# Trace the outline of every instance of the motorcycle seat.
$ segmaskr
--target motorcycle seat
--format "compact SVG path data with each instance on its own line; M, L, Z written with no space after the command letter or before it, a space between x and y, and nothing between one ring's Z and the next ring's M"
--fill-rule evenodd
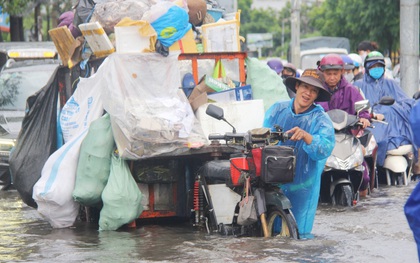
M413 151L413 148L411 144L406 144L408 145L403 145L398 147L398 148L391 150L387 151L387 155L403 155L408 154L408 153Z
M226 183L230 178L231 171L230 168L230 161L228 160L213 160L204 164L202 168L202 176L204 176L209 183Z

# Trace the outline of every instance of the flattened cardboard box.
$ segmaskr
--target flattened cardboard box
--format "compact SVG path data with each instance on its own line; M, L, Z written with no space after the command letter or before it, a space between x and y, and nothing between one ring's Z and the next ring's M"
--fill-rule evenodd
M204 75L196 86L192 91L188 99L193 110L194 111L196 111L201 105L206 104L208 100L207 93L212 93L216 91L210 87L206 85L205 80L206 75Z
M75 43L75 40L70 31L66 26L62 26L62 27L55 28L48 31L49 34L55 46L64 66L68 66L68 64L71 58L74 51L73 47Z

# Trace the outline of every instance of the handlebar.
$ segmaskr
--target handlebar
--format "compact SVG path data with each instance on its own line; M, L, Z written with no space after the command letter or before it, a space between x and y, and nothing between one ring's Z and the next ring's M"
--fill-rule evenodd
M384 121L385 119L381 121L382 120L372 119L373 122L377 122L385 124L388 124L388 122Z
M253 133L254 130L249 131L246 133L236 133L214 134L209 134L209 140L225 140L227 144L246 145L248 144L248 148L251 145L263 145L276 144L280 141L285 141L290 139L291 134L285 133L278 129L275 131L271 131L267 128L263 128L263 132L259 131L255 133Z
M370 113L371 120L381 122L381 121L385 122L385 118L382 119L384 120L379 120L377 119L377 115L373 113Z
M227 133L225 134L209 134L209 137L208 135L209 140L222 140L231 141L234 139L239 139L242 141L246 138L248 134L246 133Z

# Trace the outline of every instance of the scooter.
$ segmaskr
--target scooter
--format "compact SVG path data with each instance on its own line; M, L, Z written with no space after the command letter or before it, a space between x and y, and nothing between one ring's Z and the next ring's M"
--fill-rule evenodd
M321 179L321 188L320 201L331 203L334 205L349 206L356 205L359 199L359 190L363 180L364 165L362 165L365 157L363 145L358 137L362 128L359 118L359 112L370 108L369 102L366 100L355 102L356 116L352 115L342 110L337 109L326 112L331 118L335 132L335 139L336 143L332 153L327 160ZM365 140L367 146L371 145L371 147L365 147L365 151L369 153L374 159L374 152L376 147L373 141L374 137L367 134ZM385 97L378 103L382 105L390 105L395 101L391 98ZM371 173L371 177L375 177L375 173ZM372 166L376 166L375 161Z
M193 225L200 229L204 229L209 233L219 233L223 235L246 236L281 236L299 239L296 221L291 210L291 203L278 186L282 182L281 175L277 182L267 180L267 168L272 162L289 159L290 166L281 167L281 169L290 169L286 173L290 172L294 175L295 154L288 152L285 146L272 146L280 141L288 140L288 134L282 132L281 128L277 126L277 131L273 132L265 128L256 129L243 133L237 133L234 127L224 119L223 109L211 104L207 108L206 113L212 117L226 122L233 128L233 132L224 134L210 134L209 138L214 146L225 140L226 144L220 146L235 147L242 150L239 155L233 155L228 159L217 159L208 161L199 168L195 178L192 214ZM240 220L244 202L248 202L251 195L255 200L255 207L249 210L257 215L251 220ZM278 149L285 149L283 156L265 156L265 151L267 147ZM291 178L283 178L285 182Z
M364 158L367 164L368 171L370 180L368 188L368 195L375 189L379 189L379 182L377 166L376 162L377 158L378 145L374 136L372 132L368 129L360 129L360 130L357 136L365 149L365 156ZM385 119L379 121L374 113L374 109L378 104L385 105L391 105L395 102L392 98L384 97L382 101L374 104L371 108L371 115L370 113L372 123L377 123L388 124ZM372 125L371 128L375 128Z
M413 163L414 163L414 153L413 155L414 148L412 144L408 144L406 145L402 145L395 149L387 151L383 167L385 171L386 183L388 185L408 185L411 180ZM412 97L417 100L420 98L420 92L416 92Z

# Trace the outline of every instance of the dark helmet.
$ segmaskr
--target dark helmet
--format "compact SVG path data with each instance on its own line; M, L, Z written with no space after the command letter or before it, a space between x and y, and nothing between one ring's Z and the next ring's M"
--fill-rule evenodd
M385 61L384 57L381 52L375 51L371 51L366 57L364 63L364 67L368 69L373 65L379 63L383 65L385 68Z
M342 59L340 55L336 54L329 54L325 56L324 56L318 64L318 65L322 71L330 69L343 69L344 65L343 59Z
M291 63L286 63L283 65L283 69L287 69L288 70L294 74L298 73L297 72L297 70L295 66Z
M346 70L350 70L354 69L355 65L354 67L354 63L353 61L350 57L350 56L343 54L341 55L340 55L343 61L344 65L344 69Z

